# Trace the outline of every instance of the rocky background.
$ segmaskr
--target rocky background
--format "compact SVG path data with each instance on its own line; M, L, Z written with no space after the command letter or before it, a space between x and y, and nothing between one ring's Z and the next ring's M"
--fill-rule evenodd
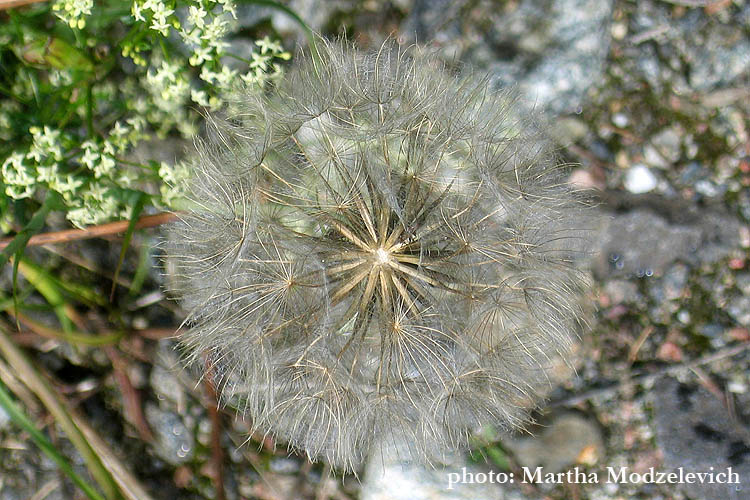
M750 3L746 0L366 0L293 0L286 3L315 30L331 36L343 33L364 47L376 46L387 36L431 46L453 70L489 73L495 86L518 86L531 109L543 110L559 143L561 160L570 163L570 182L596 190L605 227L596 242L591 297L597 306L591 330L585 334L571 363L577 374L561 369L531 436L501 436L490 429L479 437L474 461L479 470L513 471L542 465L548 473L576 467L588 472L623 466L639 472L677 468L696 471L731 468L740 475L743 485L553 484L494 486L492 496L510 499L750 499ZM149 289L125 315L144 334L126 341L120 371L99 351L83 355L51 341L38 360L55 374L115 451L156 498L216 498L216 469L212 460L210 398L193 373L177 368L179 355L168 336L181 321L181 312L161 294L156 234L140 234L128 258L133 269L144 259L153 270ZM223 417L224 488L227 499L363 498L362 483L274 447L270 440L257 435L244 447L248 425L227 412ZM0 500L78 498L51 462L20 437L5 415L0 412ZM280 36L288 49L304 41L304 35L288 17L275 10L240 3L240 25ZM68 248L112 270L119 254L117 242L94 242ZM442 475L425 476L423 497L440 498ZM131 383L138 404L128 403L116 387L123 372ZM57 438L62 451L69 450L63 437ZM239 31L236 44L248 43Z

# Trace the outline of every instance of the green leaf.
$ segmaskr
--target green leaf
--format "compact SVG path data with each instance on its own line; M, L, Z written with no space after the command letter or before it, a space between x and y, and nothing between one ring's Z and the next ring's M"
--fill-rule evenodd
M26 259L19 259L13 264L18 266L18 270L23 274L26 279L46 300L51 305L61 324L64 332L69 333L73 331L73 324L67 313L66 308L67 303L59 286L52 278L49 272Z
M30 66L45 69L51 68L78 71L89 73L93 72L94 66L85 53L76 48L62 39L28 29L26 29L24 35L24 43L13 45L12 50L21 61Z
M63 210L65 207L62 195L50 190L47 194L42 206L36 211L29 222L14 238L0 254L0 267L7 263L11 256L16 255L21 256L31 236L39 232L42 228L48 214L53 211L58 210Z
M140 292L152 266L149 253L149 247L145 245L140 248L139 260L130 286L129 295L131 298L135 296Z
M59 210L64 208L64 202L62 196L50 189L47 194L42 206L36 211L29 222L14 238L0 254L0 268L7 263L11 256L15 255L13 266L12 281L14 301L16 310L18 307L17 298L15 292L17 285L18 264L28 242L32 235L39 232L42 228L48 214L54 210Z
M148 196L144 193L139 192L135 203L127 230L125 234L117 266L114 274L110 296L110 303L113 300L117 282L117 279L134 231L137 222L148 198Z

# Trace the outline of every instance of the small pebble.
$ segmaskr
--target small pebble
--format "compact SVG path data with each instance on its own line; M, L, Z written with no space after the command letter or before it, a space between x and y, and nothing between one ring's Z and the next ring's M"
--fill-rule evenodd
M614 125L620 128L623 128L627 126L629 122L627 115L623 113L615 113L612 117L612 121Z
M627 25L622 22L618 22L612 24L611 30L611 34L614 39L619 40L624 39L627 34L628 30Z
M638 164L631 167L626 174L624 182L625 188L630 192L636 194L642 194L653 190L657 185L657 177L644 165Z

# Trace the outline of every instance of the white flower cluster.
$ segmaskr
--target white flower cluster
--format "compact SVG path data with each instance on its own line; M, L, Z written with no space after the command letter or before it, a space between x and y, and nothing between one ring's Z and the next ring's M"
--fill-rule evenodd
M291 54L285 51L278 41L271 41L267 36L255 42L260 51L251 53L250 71L240 77L248 84L257 84L261 85L269 78L273 79L281 75L281 69L278 63L274 62L274 59L290 60Z
M31 170L29 165L25 163L25 155L18 152L13 152L4 162L1 168L3 179L5 186L5 194L14 199L20 199L29 197L33 195L36 182L35 176Z
M56 15L65 22L72 28L84 29L86 22L84 17L91 15L91 10L94 4L93 0L58 0L51 6Z
M48 126L29 128L30 144L0 157L0 191L12 199L41 198L48 189L61 195L68 209L67 218L78 227L128 216L133 191L151 192L153 205L169 207L182 197L188 172L184 165L156 164L140 165L123 160L131 149L152 131L161 137L176 129L185 137L197 135L197 115L190 110L196 104L213 111L224 105L219 95L232 89L241 79L260 88L268 79L277 77L282 72L276 60L288 60L291 56L279 43L266 38L256 41L257 49L246 58L228 54L227 36L235 27L236 12L234 0L191 0L185 3L163 0L133 0L130 7L133 18L142 23L141 32L150 33L151 45L141 39L123 44L123 56L129 57L144 69L118 83L116 88L108 81L94 86L92 96L97 113L119 117L115 123L84 140ZM54 0L52 8L56 15L72 28L83 29L93 8L94 0ZM15 137L12 105L15 101L4 102L0 117L0 139ZM15 75L10 89L19 96L33 98L34 92L22 67ZM49 83L55 88L73 83L73 73L64 68L48 72ZM159 38L171 35L180 37L187 51L159 50ZM245 68L223 64L222 58L231 57L245 63ZM142 180L155 180L159 186L146 187ZM123 98L127 111L123 117L119 105ZM80 106L76 111L82 117L85 110Z
M1 168L5 194L14 199L20 199L32 197L40 185L58 192L67 200L72 200L82 181L72 174L61 173L59 169L59 163L63 158L63 150L60 141L60 132L47 126L41 128L34 126L28 129L32 136L32 143L27 152L14 151L4 161Z
M120 194L124 188L135 188L137 176L124 166L118 168L116 154L125 152L133 144L142 138L145 121L142 117L127 119L124 123L116 122L105 141L86 140L80 146L80 151L70 154L64 147L60 132L47 126L29 128L33 143L26 151L20 150L14 151L4 160L0 169L4 193L14 199L32 198L39 190L49 189L61 195L68 209L67 218L77 227L101 223L113 218L129 217L132 208L124 203ZM79 165L86 170L76 169L76 173L66 172L63 166L66 160ZM164 191L171 201L179 197L179 189L175 187ZM178 185L180 173L169 174L169 182ZM167 171L166 166L158 172Z
M136 1L132 3L131 12L134 18L138 21L146 21L144 14L149 15L150 24L150 28L160 33L165 37L169 35L169 28L173 26L175 27L180 26L176 19L169 19L174 13L174 9L168 8L163 1L155 0L147 0L142 3Z
M174 165L170 165L165 162L161 162L158 173L163 182L160 187L162 202L166 207L174 207L176 201L184 197L186 193L186 187L190 176L187 165L181 162Z
M240 77L245 83L261 87L270 79L278 77L282 72L275 59L288 60L291 56L278 42L272 41L267 37L256 42L259 48L247 58L225 53L229 46L225 38L234 27L236 16L234 0L204 0L187 2L180 4L154 0L133 0L131 11L134 18L145 23L160 36L167 36L173 26L184 44L187 54L153 50L148 61L141 52L143 48L137 44L126 44L123 48L123 56L129 57L140 66L148 66L145 77L141 80L146 91L145 97L139 90L122 92L127 96L129 110L146 117L147 122L157 127L156 132L160 137L176 128L185 137L195 136L197 130L189 110L192 103L214 111L223 105L221 94L229 91ZM247 69L243 71L223 64L222 58L229 57L245 62ZM196 67L201 82L194 79L190 66Z
M174 125L186 137L194 135L197 131L194 125L188 118L187 109L191 96L191 88L185 72L180 65L162 60L159 66L153 64L146 74L146 89L150 97L150 104L146 117L150 123L161 126L156 132L160 135L165 135Z

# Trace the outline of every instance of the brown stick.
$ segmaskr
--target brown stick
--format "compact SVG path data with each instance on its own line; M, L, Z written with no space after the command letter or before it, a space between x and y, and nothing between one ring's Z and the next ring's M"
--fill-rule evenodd
M207 407L212 425L211 430L212 469L212 478L214 482L216 500L225 500L226 496L224 488L224 458L223 449L221 444L222 426L221 415L218 407L219 401L219 397L217 393L212 363L206 355L205 360L206 374L204 380L205 387L207 395Z
M34 246L88 239L120 233L127 230L130 221L118 221L109 223L89 227L84 229L74 229L38 234L31 237L26 246ZM164 212L158 214L141 217L135 224L135 228L138 229L156 226L176 220L177 214L169 212ZM6 247L13 240L13 236L0 240L0 250Z
M42 2L47 0L0 0L0 10L3 10L11 8L18 7L30 4Z

